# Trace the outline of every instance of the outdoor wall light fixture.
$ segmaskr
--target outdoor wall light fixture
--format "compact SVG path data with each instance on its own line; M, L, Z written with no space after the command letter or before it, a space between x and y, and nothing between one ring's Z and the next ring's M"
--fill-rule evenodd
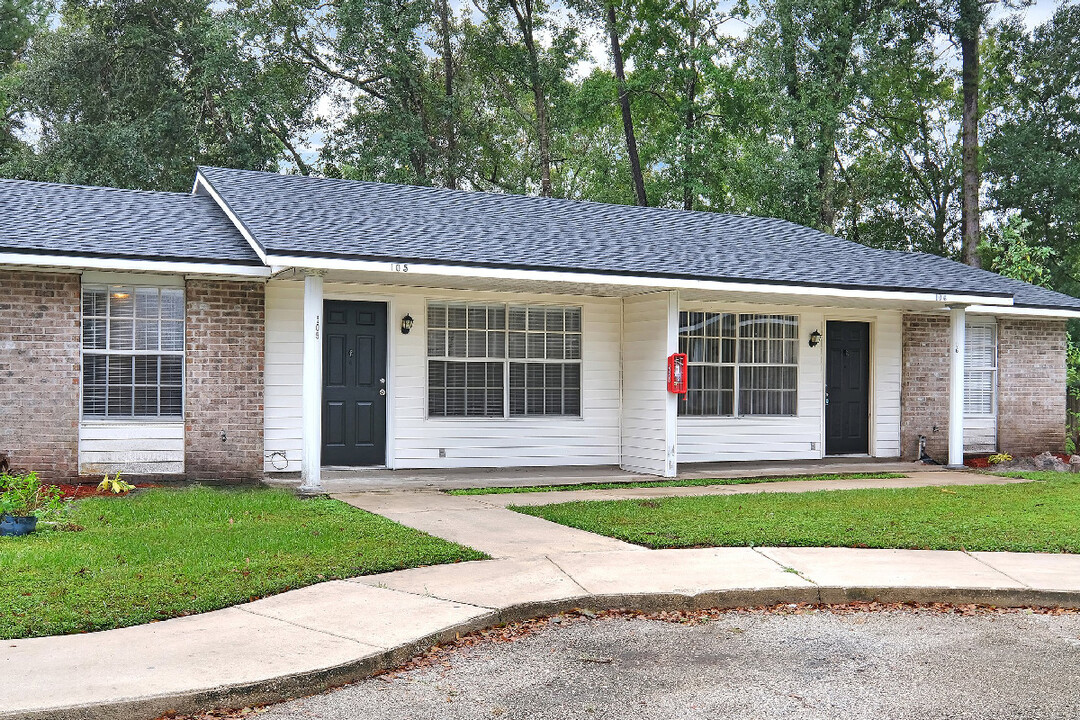
M815 347L819 345L821 339L821 335L820 331L816 330L810 334L809 339L809 347Z
M410 314L406 313L406 315L402 318L401 327L401 333L405 335L409 334L414 324L414 320Z

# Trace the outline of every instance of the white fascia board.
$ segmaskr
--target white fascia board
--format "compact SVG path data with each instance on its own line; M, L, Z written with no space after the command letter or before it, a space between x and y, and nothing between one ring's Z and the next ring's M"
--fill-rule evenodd
M109 258L78 257L13 253L0 253L0 266L12 266L67 270L74 272L85 270L99 270L125 272L155 272L188 275L221 276L264 278L269 277L270 271L268 267L179 261L167 261Z
M710 291L857 299L997 306L1012 306L1013 298L965 294L944 294L928 292L853 289L775 284L614 275L582 272L509 269L385 261L371 261L267 255L265 261L268 265L343 271L372 272L478 278L509 280L566 282L662 289L693 289Z
M200 188L208 194L242 235L263 263L267 265L267 255L263 249L246 226L238 217L205 177L201 175L201 171L197 171L195 182L191 194L198 194Z
M1067 319L1080 318L1080 311L1065 309L1022 307L998 307L982 305L972 305L967 307L967 312L971 314L984 314L1038 318L1060 318Z

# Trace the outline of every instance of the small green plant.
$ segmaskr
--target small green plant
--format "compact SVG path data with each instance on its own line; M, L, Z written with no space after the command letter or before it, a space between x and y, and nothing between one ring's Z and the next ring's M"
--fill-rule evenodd
M998 453L988 457L988 463L995 465L1014 460L1012 456L1008 453Z
M119 470L114 477L110 478L109 474L106 473L103 480L98 486L99 490L105 492L112 492L115 494L125 494L135 489L135 486L128 483L121 479Z
M33 516L41 518L59 514L63 509L64 505L60 489L49 485L43 485L35 472L12 474L6 473L0 474L0 514L15 517L28 517Z

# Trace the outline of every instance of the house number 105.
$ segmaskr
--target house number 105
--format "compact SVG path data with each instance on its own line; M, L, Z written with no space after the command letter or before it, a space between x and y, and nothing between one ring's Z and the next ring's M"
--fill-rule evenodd
M404 263L391 263L390 265L391 271L396 272L409 272L409 268L408 264Z

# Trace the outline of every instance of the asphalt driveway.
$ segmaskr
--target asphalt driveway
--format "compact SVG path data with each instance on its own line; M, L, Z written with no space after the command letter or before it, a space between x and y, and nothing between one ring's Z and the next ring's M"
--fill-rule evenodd
M960 616L927 609L841 614L819 611L804 615L725 613L703 623L690 625L642 619L604 618L551 626L511 643L482 642L453 652L428 665L389 677L371 679L330 693L280 705L258 716L267 720L321 719L560 719L795 719L1042 720L1080 717L1080 615L1057 616L1016 612Z

